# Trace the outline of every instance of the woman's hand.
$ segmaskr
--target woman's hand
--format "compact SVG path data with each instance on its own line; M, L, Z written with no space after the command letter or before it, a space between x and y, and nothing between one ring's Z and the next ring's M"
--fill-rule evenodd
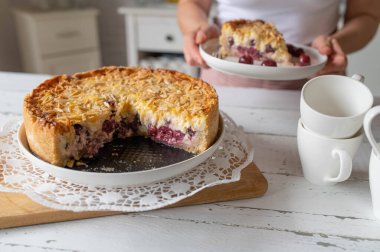
M323 69L322 68L316 75L337 74L344 74L348 63L346 54L343 51L340 45L336 39L323 35L319 35L312 43L312 47L316 48L319 52L319 53L328 57L327 62Z
M207 26L199 28L197 30L184 35L184 49L183 49L186 62L192 66L198 66L206 68L208 67L204 60L202 58L199 51L199 45L203 43L212 38L218 37L220 32L218 27L213 24L208 24Z

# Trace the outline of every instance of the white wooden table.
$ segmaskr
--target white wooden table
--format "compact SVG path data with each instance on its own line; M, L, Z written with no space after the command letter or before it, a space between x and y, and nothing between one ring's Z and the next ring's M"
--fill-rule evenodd
M296 143L296 129L299 116L299 91L278 91L259 89L225 88L221 87L217 89L220 97L221 109L228 113L237 123L243 126L248 136L254 144L255 152L254 160L269 182L269 190L263 197L254 199L186 207L66 222L0 230L0 251L264 251L380 251L380 221L376 220L372 212L368 180L368 164L370 153L370 147L367 141L363 143L354 161L354 168L350 180L331 187L314 186L303 178ZM22 101L25 94L48 76L0 72L0 125L13 118L21 118ZM380 123L375 122L375 134L380 132Z

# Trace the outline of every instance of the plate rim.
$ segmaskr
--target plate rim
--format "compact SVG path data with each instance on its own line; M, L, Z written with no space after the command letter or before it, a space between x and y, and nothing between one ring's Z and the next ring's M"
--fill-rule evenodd
M225 134L225 125L222 113L219 113L218 130L218 137L211 146L201 153L182 161L176 163L161 167L147 170L126 172L108 173L92 172L80 170L76 170L58 166L49 163L41 159L31 152L29 147L24 146L21 136L22 132L25 136L26 145L28 144L24 124L23 120L17 129L17 141L22 153L34 166L36 162L41 163L45 166L43 167L37 165L37 167L47 173L58 178L75 182L73 179L69 179L64 176L57 175L57 173L73 176L80 176L97 177L107 179L125 177L142 176L151 173L163 173L168 170L176 168L176 167L189 165L192 163L197 163L190 166L180 173L176 173L170 176L166 176L155 180L153 178L151 182L141 183L144 184L151 183L176 176L184 173L194 168L209 158L217 150L224 138ZM142 185L139 183L134 184L130 183L121 184L105 183L103 185L116 185L127 186ZM88 185L102 185L99 184L85 183ZM54 170L55 168L57 172L50 172L50 170Z
M290 72L295 72L303 69L309 71L319 68L316 72L324 66L327 62L328 57L319 53L318 50L312 47L304 45L297 43L288 43L295 46L311 52L313 55L317 55L317 57L321 59L316 64L305 66L279 66L274 68L270 67L255 65L244 64L236 62L224 60L216 57L207 52L204 47L210 44L215 44L218 42L218 38L213 38L199 45L199 50L202 57L210 67L222 72L226 73L240 76L260 79L277 80L293 80L302 79L308 77L295 78L291 78L291 76L288 78L279 78L277 77L271 78L268 73L263 74L268 77L263 78L262 73L258 75L250 74L239 74L239 72L226 70L226 68L221 69L219 65L220 64L225 64L230 65L234 67L246 68L248 73L248 70L259 70L269 72L275 69L279 71L289 71L288 76L293 74ZM217 67L216 65L209 61L215 61L219 63Z

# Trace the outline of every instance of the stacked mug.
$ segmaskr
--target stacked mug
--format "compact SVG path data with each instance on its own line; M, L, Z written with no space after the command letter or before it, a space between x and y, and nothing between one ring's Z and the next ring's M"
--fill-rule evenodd
M320 185L331 185L349 178L352 168L352 160L363 139L363 134L365 133L372 148L369 164L369 183L374 215L380 219L380 144L376 142L371 128L374 118L380 114L380 106L373 107L373 97L370 91L363 83L364 77L355 74L351 77L328 75L317 77L307 82L302 89L300 107L301 117L298 123L297 140L302 167L305 178L312 183Z
M301 118L299 119L297 133L297 143L304 176L307 180L314 184L321 185L332 185L348 179L352 170L352 161L363 139L363 121L366 114L373 104L373 96L370 90L363 83L364 77L356 74L351 77L336 75L326 75L317 77L310 80L304 85L301 92L300 105Z
M371 128L372 122L375 117L380 114L380 106L375 106L366 113L364 120L364 129L370 144L371 144L372 148L369 165L369 180L372 202L374 215L380 219L380 146L376 141L373 135Z

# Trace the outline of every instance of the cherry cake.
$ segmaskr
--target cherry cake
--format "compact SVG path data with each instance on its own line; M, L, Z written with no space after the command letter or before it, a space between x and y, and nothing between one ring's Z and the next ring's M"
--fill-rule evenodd
M220 47L217 56L223 59L229 59L231 58L238 59L238 63L259 65L272 67L281 66L305 66L310 65L310 56L304 52L303 48L298 48L290 44L286 44L282 34L279 32L273 24L260 20L252 20L240 19L226 22L223 24L219 41Z
M59 75L47 80L41 84L24 98L24 123L28 142L32 151L42 159L55 165L70 167L83 158L93 158L102 146L116 138L122 139L135 136L144 136L150 138L154 141L185 150L192 153L200 153L207 149L215 140L217 133L219 120L218 97L214 88L202 80L174 71L159 69L155 70L137 67L105 67L97 70L69 75Z

